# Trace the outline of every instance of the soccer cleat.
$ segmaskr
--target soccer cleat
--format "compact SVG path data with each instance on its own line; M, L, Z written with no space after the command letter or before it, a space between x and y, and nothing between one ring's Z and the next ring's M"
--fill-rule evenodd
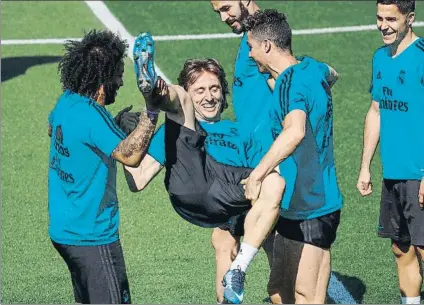
M241 269L233 269L228 271L225 275L222 283L224 287L224 302L228 304L241 304L243 300L244 290L245 272L241 271Z
M157 75L154 66L154 41L151 34L148 32L144 32L137 36L135 40L133 51L133 55L135 71L137 80L137 85L139 89L142 93L151 93L156 83L157 79Z

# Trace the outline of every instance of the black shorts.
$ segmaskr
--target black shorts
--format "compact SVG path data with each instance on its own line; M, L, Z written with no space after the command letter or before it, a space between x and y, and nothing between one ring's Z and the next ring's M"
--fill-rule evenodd
M383 179L382 186L382 190L380 208L380 214L378 230L378 236L385 238L391 238L392 240L404 243L409 243L416 246L424 246L424 211L420 209L418 194L421 180L395 180Z
M242 214L231 217L227 222L220 226L219 227L220 229L225 231L229 231L230 234L235 237L239 237L244 236L244 224L247 213L247 211L243 213Z
M279 234L285 238L313 245L323 249L330 249L336 238L336 234L340 219L340 210L313 219L297 220L293 220L281 217L279 219L276 225L276 229Z
M124 259L120 241L105 245L93 246L76 246L59 244L53 241L52 242L54 246L66 263L70 272L74 292L75 302L86 304L90 303L97 304L131 304L131 298Z
M206 135L203 130L194 131L179 124L166 117L165 124L165 166L166 170L165 177L165 185L170 197L171 202L176 212L183 218L193 224L203 227L217 227L227 222L231 216L238 215L251 208L251 202L245 198L243 186L239 182L249 176L252 169L230 166L219 163L206 153L204 142Z

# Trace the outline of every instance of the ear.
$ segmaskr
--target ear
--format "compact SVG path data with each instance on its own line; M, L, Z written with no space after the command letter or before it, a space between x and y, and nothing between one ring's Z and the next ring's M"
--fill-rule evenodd
M270 52L272 47L271 43L272 42L268 40L264 40L262 43L265 53L269 53Z
M415 12L410 12L407 16L407 21L409 26L413 26L412 25L415 20Z

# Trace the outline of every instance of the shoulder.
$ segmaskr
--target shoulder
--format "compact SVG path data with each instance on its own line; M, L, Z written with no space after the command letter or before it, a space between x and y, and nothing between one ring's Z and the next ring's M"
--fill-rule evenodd
M414 50L417 56L422 59L423 57L424 59L424 38L422 37L418 37L417 41L414 42Z
M373 62L375 63L382 59L383 58L387 57L389 51L389 46L388 46L385 45L380 47L374 52L373 57Z

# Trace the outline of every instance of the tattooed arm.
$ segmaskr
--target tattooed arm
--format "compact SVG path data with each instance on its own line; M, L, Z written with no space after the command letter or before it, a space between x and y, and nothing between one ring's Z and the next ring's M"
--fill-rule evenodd
M126 139L122 140L112 153L112 157L123 164L132 167L138 167L141 161L147 152L152 136L155 130L158 118L158 114L152 115L148 115L147 111L143 111L140 116L140 120L137 126L132 133L130 133Z

